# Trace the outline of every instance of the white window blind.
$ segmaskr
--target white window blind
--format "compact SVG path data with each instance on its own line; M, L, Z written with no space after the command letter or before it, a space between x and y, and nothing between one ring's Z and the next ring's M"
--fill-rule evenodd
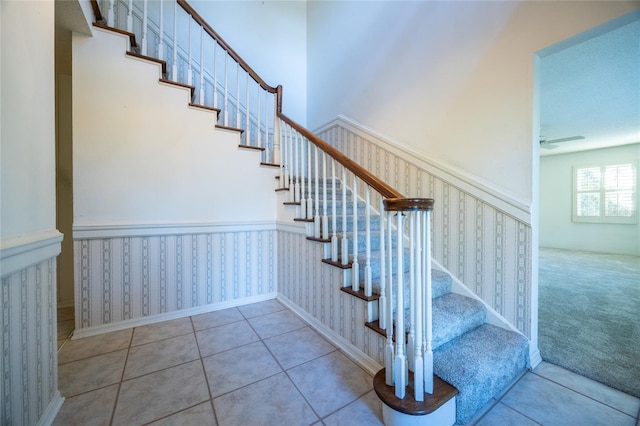
M573 220L577 222L632 223L636 223L637 214L636 191L636 168L634 164L627 163L625 164L612 164L575 168L574 179L574 187Z

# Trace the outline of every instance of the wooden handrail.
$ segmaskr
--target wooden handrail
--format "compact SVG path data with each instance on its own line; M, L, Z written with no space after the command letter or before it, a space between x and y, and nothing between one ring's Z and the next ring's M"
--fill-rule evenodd
M305 137L312 143L325 152L353 173L359 178L384 197L388 199L404 199L404 196L342 153L299 124L292 120L282 113L283 90L281 85L274 87L267 84L220 36L193 8L186 0L176 0L179 5L228 53L251 77L255 81L265 90L276 95L276 106L277 116L287 123ZM97 0L90 0L97 20L102 18Z
M101 13L99 5L97 0L92 0L90 1L95 18L96 23L101 23L105 21L104 17Z
M236 53L213 29L185 0L177 0L177 2L197 23L201 25L206 32L237 62L263 89L271 93L276 93L277 88L270 86Z
M403 199L405 197L394 189L382 181L345 155L299 124L289 118L279 111L277 116L287 123L305 137L312 143L321 149L349 170L375 190L386 198L396 199L397 198Z

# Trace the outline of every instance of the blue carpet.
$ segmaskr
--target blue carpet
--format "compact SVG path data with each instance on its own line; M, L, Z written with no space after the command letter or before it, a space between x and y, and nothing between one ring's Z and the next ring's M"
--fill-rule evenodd
M640 352L640 257L613 255L554 249L540 248L539 301L539 345L542 357L546 361L560 366L629 394L640 397L640 365L638 361Z

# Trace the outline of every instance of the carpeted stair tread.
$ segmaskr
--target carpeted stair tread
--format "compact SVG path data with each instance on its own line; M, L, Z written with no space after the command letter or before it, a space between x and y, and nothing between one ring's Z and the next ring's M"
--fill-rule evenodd
M486 318L486 311L481 301L455 293L449 293L433 300L433 348L435 349L453 339L483 324Z
M436 269L432 269L432 300L451 292L451 276L445 272ZM373 293L380 294L380 285L381 281L379 276L378 278L372 279L372 287ZM405 288L405 294L408 294L409 272L405 272L404 278ZM364 282L361 276L361 286ZM388 289L386 293L388 296Z
M373 250L378 251L380 244L381 239L380 236L380 232L374 232L378 230L372 229L370 236L370 247L373 255ZM359 231L357 235L357 242L358 252L364 256L366 248L366 235L364 231ZM353 232L348 232L347 237L349 242L348 247L351 251L353 247ZM397 235L394 233L392 236L392 248L396 249L397 245ZM385 234L385 249L387 248L386 241L387 236ZM342 236L338 235L339 240L341 240ZM340 244L339 247L340 250Z
M488 324L484 324L443 345L434 352L434 373L458 389L456 413L457 424L464 424L494 396L499 393L525 370L529 364L528 355L528 340L521 334Z
M380 216L373 214L370 217L370 229L373 231L377 231L378 235L380 232ZM366 216L364 214L357 216L358 230L358 234L364 234L366 227ZM336 217L336 230L338 234L342 235L342 223L343 223L341 211L338 211ZM353 222L354 218L353 215L347 215L347 232L348 236L353 235ZM330 231L332 231L332 221L330 218L329 222L330 226ZM331 219L331 211L329 211L328 214Z
M381 252L376 250L377 251L371 251L370 256L370 262L372 273L372 279L379 279L380 273ZM364 279L364 271L366 263L366 254L362 251L358 253L357 259L359 267L359 272L361 279ZM405 248L403 258L403 269L405 272L409 270L410 258L408 249ZM393 250L391 266L394 276L398 269L397 250ZM389 269L389 262L386 262L386 268ZM350 256L350 260L354 257Z

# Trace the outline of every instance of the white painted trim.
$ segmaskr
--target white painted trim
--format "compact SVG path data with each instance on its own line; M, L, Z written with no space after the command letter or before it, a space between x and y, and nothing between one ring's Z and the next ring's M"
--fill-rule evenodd
M373 376L383 367L376 361L361 351L333 330L328 327L312 316L286 297L279 293L277 299L291 310L319 333L342 351L347 356L367 372Z
M529 352L530 366L531 370L535 369L543 360L541 357L541 354L538 348L531 344L530 344L529 348Z
M450 426L455 424L456 420L456 398L453 397L433 412L425 415L409 415L395 410L382 402L383 419L385 426L414 426L433 425Z
M294 233L295 234L307 235L307 230L305 222L298 222L280 221L276 221L276 229L277 231Z
M156 323L221 310L274 299L277 297L277 293L273 292L266 294L228 301L205 305L151 316L143 317L90 327L75 330L71 338L73 340L102 334Z
M62 406L64 402L65 398L61 395L59 391L57 390L54 396L48 405L43 414L35 425L40 426L48 426L52 425Z
M393 153L406 161L419 167L458 188L480 199L484 202L512 217L527 224L531 223L531 216L530 211L531 201L524 200L514 194L510 194L488 182L463 170L454 167L429 158L409 147L387 136L344 115L339 115L335 119L315 130L314 133L318 134L336 126L340 126L359 135L376 145ZM412 194L404 194L410 197Z
M159 236L210 233L276 230L276 220L272 221L225 222L211 223L197 223L193 222L175 223L112 224L73 225L73 236L74 240L129 237Z
M58 231L55 229L51 230L0 239L0 273L3 277L24 269L32 265L40 263L45 260L55 257L61 252L61 243L64 236Z

